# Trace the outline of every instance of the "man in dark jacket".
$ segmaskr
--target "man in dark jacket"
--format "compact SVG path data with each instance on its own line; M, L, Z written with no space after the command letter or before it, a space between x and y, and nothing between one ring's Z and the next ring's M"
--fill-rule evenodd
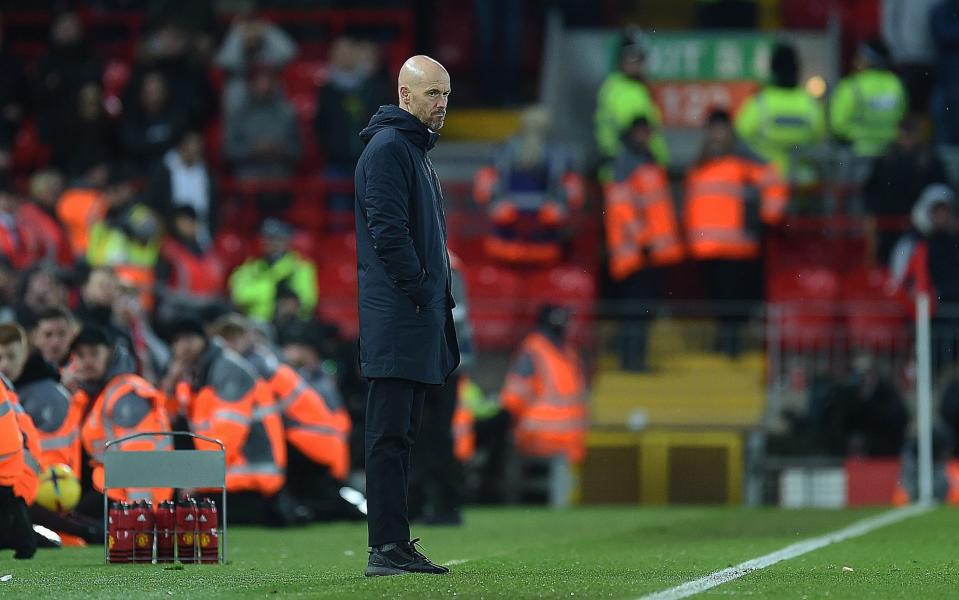
M398 82L399 106L383 105L360 135L366 146L358 162L355 175L360 334L360 365L363 376L371 380L366 419L366 457L370 559L365 575L374 576L415 572L441 574L449 570L432 563L410 542L407 503L411 450L422 412L427 385L441 385L459 363L459 351L451 311L453 307L443 196L426 152L433 147L444 122L450 86L449 73L437 62L425 56L414 56L403 65Z

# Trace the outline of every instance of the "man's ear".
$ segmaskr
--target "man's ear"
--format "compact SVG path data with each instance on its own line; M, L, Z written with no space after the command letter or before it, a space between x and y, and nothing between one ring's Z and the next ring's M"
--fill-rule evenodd
M400 94L401 102L405 103L409 103L410 91L409 87L404 85L400 87Z

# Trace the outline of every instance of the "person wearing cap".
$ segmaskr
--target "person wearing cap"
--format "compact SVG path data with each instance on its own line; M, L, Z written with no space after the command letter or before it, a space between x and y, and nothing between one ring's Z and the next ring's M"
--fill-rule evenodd
M817 177L812 167L802 156L822 142L826 133L825 115L821 103L800 85L800 67L799 56L794 46L783 41L774 47L770 61L770 82L741 106L735 117L735 129L741 139L764 160L775 165L781 175L790 181L804 184L813 182Z
M315 520L326 521L347 518L362 519L366 516L341 497L339 491L349 474L349 437L351 429L350 418L336 389L322 394L268 346L251 322L237 314L227 314L210 325L210 332L227 347L249 361L260 378L265 381L282 416L287 450L287 466L286 489L302 503L312 509ZM286 334L305 344L320 337L314 329L305 326Z
M647 355L648 327L652 313L644 304L659 299L663 271L680 262L684 256L668 175L665 168L653 159L650 148L652 130L648 121L640 116L623 135L623 150L614 163L613 181L605 187L605 219L609 274L618 285L620 298L631 303L623 314L624 322L620 329L620 357L622 369L642 372L648 368Z
M580 358L568 342L567 336L571 315L570 309L547 303L538 312L536 329L522 341L509 369L501 394L502 407L512 416L514 437L517 449L522 455L542 457L565 457L570 464L579 464L586 455L587 412L586 381Z
M180 318L163 328L170 342L173 358L161 385L165 393L173 399L179 415L185 418L191 432L222 441L226 451L226 481L230 522L252 524L289 525L310 520L311 515L281 492L285 482L287 457L282 416L268 385L245 358L225 347L222 341L209 338L201 322L191 318ZM195 439L196 449L220 449L209 443Z
M879 39L871 39L860 45L853 63L853 72L839 82L829 101L829 126L834 137L851 145L855 156L869 158L879 156L896 136L899 123L908 108L906 94L898 76L890 70L890 57L888 47Z
M171 427L165 406L165 397L158 389L139 375L134 358L120 345L115 344L106 331L96 326L84 326L71 343L71 362L74 374L72 404L83 408L83 422L80 432L81 444L90 461L92 486L93 490L85 493L78 508L78 512L92 516L103 513L104 478L102 458L105 442L136 433L170 431ZM151 500L155 503L172 497L172 489L108 489L107 494L111 499L128 501ZM122 443L122 449L150 451L173 450L170 436L146 436Z
M278 287L285 283L299 298L301 305L301 318L308 318L315 311L318 295L318 288L315 265L290 247L294 231L291 225L274 218L267 218L260 229L263 252L261 257L249 260L233 271L229 278L229 286L232 301L245 315L260 322L269 322L274 320Z
M638 118L645 118L654 130L650 143L650 151L657 162L664 165L669 161L668 146L659 131L662 121L661 113L652 96L645 79L649 43L644 33L636 28L629 28L623 33L620 43L617 67L603 82L598 92L595 119L595 133L597 146L604 163L600 173L601 180L608 181L612 178L611 163L622 149L621 138L624 131Z
M181 205L176 208L172 220L172 227L164 236L160 246L160 259L156 269L157 279L164 301L174 300L187 301L194 300L207 301L218 297L224 293L226 275L223 263L213 246L203 241L196 211L191 205Z

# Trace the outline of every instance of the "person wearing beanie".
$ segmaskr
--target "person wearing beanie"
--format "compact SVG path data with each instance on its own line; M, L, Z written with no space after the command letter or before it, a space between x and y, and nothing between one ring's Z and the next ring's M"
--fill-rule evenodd
M855 156L871 158L881 155L889 143L895 139L899 123L906 111L908 102L904 88L897 75L890 70L891 58L886 44L881 39L871 39L860 44L853 62L853 72L839 82L829 101L829 124L832 135L841 141L850 144Z
M800 63L796 49L788 43L779 43L774 47L770 61L770 80L766 86L742 105L735 117L735 129L740 138L757 154L766 161L774 164L782 176L788 178L790 182L810 183L816 180L815 172L802 155L807 153L820 143L825 135L825 118L821 104L807 91L799 85Z
M603 161L600 171L600 180L609 181L612 177L612 163L622 150L621 136L638 117L646 118L654 132L650 142L650 151L657 162L665 166L669 160L669 152L665 140L660 133L662 122L661 112L654 100L646 81L647 58L649 53L649 42L646 34L632 26L624 31L620 43L617 67L603 82L598 92L595 119L595 129L596 143Z

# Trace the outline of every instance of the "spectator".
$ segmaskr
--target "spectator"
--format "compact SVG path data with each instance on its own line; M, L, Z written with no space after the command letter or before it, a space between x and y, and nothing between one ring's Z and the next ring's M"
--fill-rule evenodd
M83 326L94 326L105 331L124 348L127 353L134 357L134 344L129 331L117 325L114 312L114 308L118 303L120 296L120 284L116 274L111 267L98 267L89 270L80 288L80 301L76 311L76 317Z
M2 20L0 20L0 176L9 171L12 165L12 149L22 121L29 106L29 88L27 79L20 59L11 53L5 41Z
M825 120L822 105L803 88L799 86L799 58L794 46L781 42L773 50L770 67L771 81L741 107L735 118L735 129L742 140L756 153L766 161L775 165L781 175L791 182L807 184L816 180L817 176L812 167L802 155L808 152L821 142L825 134Z
M741 329L754 305L762 296L762 278L760 258L761 226L776 225L782 218L788 198L786 186L775 167L737 150L735 133L726 111L714 111L708 118L705 137L700 157L686 174L683 220L690 257L700 263L705 276L709 299L720 304L721 317L716 348L731 357L737 357L741 351ZM758 191L759 202L755 201L754 190Z
M378 107L389 102L389 84L379 73L379 49L371 42L364 42L348 37L340 37L333 42L330 51L329 71L326 83L318 89L317 110L314 125L316 139L326 159L327 176L352 179L353 169L364 147L358 133L368 124L369 115L375 113ZM352 195L348 193L346 208L352 209Z
M188 125L203 127L215 113L217 105L217 96L209 80L205 54L197 50L195 35L187 28L170 21L159 25L146 37L142 46L139 61L135 66L124 94L123 102L125 106L131 106L140 92L143 80L155 73L159 73L167 83L170 107L177 113L183 116Z
M245 181L267 181L288 178L293 174L302 151L298 124L295 111L277 84L276 74L267 68L256 68L250 75L249 88L235 110L226 115L223 149L225 157L231 164L237 177ZM262 212L274 215L290 205L290 194L284 191L265 191L257 194L257 203Z
M141 168L146 168L162 158L184 131L189 121L189 115L173 104L166 76L158 71L150 71L141 78L136 89L135 103L132 99L125 104L130 108L125 113L122 128L122 138L127 158L136 161Z
M30 321L38 314L54 308L59 309L66 307L68 298L68 289L54 265L46 262L39 262L20 272L20 278L17 285L16 296L19 302L17 309L17 321L23 323Z
M569 237L571 213L582 207L584 200L583 180L575 170L570 150L549 137L550 115L543 107L532 107L524 112L520 131L498 151L491 166L479 171L474 180L474 199L486 209L492 230L485 240L485 251L492 257L508 264L549 264L557 262Z
M343 400L335 379L336 367L330 368L329 362L335 349L330 347L329 333L321 323L316 321L306 321L280 330L280 340L282 359L293 368L316 390L333 405L342 406Z
M206 2L197 2L193 0L150 0L146 3L145 28L149 31L156 31L166 26L172 26L181 30L187 38L188 49L199 61L206 62L213 52L214 40L218 27L216 9L216 3ZM135 7L140 8L143 2L137 2Z
M181 207L187 206L193 209L197 223L197 239L203 248L211 245L217 220L217 203L213 178L204 160L204 139L201 131L189 129L185 131L176 142L176 146L167 152L161 161L154 167L144 193L144 203L163 219L167 228L172 230L174 223L174 216Z
M63 140L63 110L64 99L81 97L81 117L83 112L81 88L89 84L98 84L102 80L103 62L93 54L85 38L82 21L76 12L68 10L54 16L50 31L50 45L46 54L40 59L35 77L36 85L36 105L38 132L42 140L52 145Z
M203 241L201 234L201 227L193 207L188 205L177 206L173 219L173 224L161 243L160 258L157 268L157 282L164 290L165 300L190 304L198 300L203 301L214 299L223 293L225 278L224 266L212 245Z
M894 63L902 79L909 102L909 111L913 113L926 114L929 110L930 95L935 78L935 48L931 34L930 21L931 10L942 0L882 0L880 10L882 38L887 42Z
M5 257L16 269L22 269L33 263L39 256L38 245L31 234L31 230L18 217L21 201L19 196L12 189L0 187L0 256Z
M956 196L952 189L942 184L932 184L923 191L912 212L913 232L904 236L893 250L891 273L893 285L917 293L924 292L929 294L933 317L931 327L933 335L933 368L936 373L953 365L956 361L959 344L959 256L959 223L956 216Z
M84 258L89 244L89 234L95 224L103 219L108 207L100 189L108 182L110 175L110 168L92 170L86 178L65 189L56 202L55 215L66 231L74 259Z
M30 200L21 204L16 217L30 231L30 235L38 245L39 258L56 264L61 267L71 266L74 261L68 233L57 217L56 207L63 191L63 179L58 171L51 169L37 171L30 180Z
M79 328L72 314L64 308L51 308L38 312L27 321L21 321L27 330L31 347L39 351L45 361L58 368L62 367L66 364L69 353L70 345Z
M120 139L116 124L106 112L103 105L102 89L99 83L92 81L83 84L69 95L59 99L58 107L62 108L63 98L72 99L66 111L61 110L47 135L52 147L51 163L64 172L69 180L89 178L91 170L104 170L114 161L120 148ZM48 118L54 120L52 113Z
M318 292L315 265L290 248L293 232L292 226L271 218L264 221L261 231L263 254L260 258L249 260L235 270L228 279L233 302L249 317L260 322L270 322L274 318L277 302L277 290L283 283L296 294L301 306L300 317L307 318L312 315L316 307Z
M931 32L937 56L937 84L933 92L932 105L932 114L936 144L953 145L959 143L959 117L955 108L959 103L959 47L959 0L944 0L932 9L930 16Z
M646 371L649 367L647 359L648 330L653 314L649 303L663 299L662 280L666 271L684 258L667 171L652 158L649 146L652 134L648 121L640 117L623 136L623 149L614 166L614 181L607 186L605 215L609 270L612 278L617 284L619 297L630 304L624 306L620 328L620 359L622 368L631 371Z
M907 97L897 75L890 70L890 56L888 46L878 38L861 43L853 63L854 72L841 80L834 91L829 104L829 120L832 133L837 139L851 144L854 154L858 157L872 158L880 155L895 137L898 125L907 108Z
M882 155L875 162L864 189L867 215L867 227L868 259L883 265L888 265L891 252L902 230L888 220L898 218L906 220L921 192L929 185L935 183L947 183L948 179L944 167L932 148L922 141L919 117L908 114L899 124L897 136Z
M617 69L605 79L598 93L595 120L596 143L604 165L600 172L601 181L609 181L612 176L612 163L621 150L621 134L638 118L644 118L653 126L654 136L650 143L651 151L657 162L665 165L668 161L668 150L665 140L659 133L662 119L659 108L655 103L645 81L648 44L644 34L637 29L627 29L620 43L620 53Z
M224 113L228 113L240 105L246 92L246 82L250 71L257 65L267 67L277 72L281 71L296 55L296 45L292 38L279 27L259 18L251 11L241 11L237 15L226 36L215 58L215 64L225 71L228 78L223 94ZM333 61L333 54L331 50L331 64Z

